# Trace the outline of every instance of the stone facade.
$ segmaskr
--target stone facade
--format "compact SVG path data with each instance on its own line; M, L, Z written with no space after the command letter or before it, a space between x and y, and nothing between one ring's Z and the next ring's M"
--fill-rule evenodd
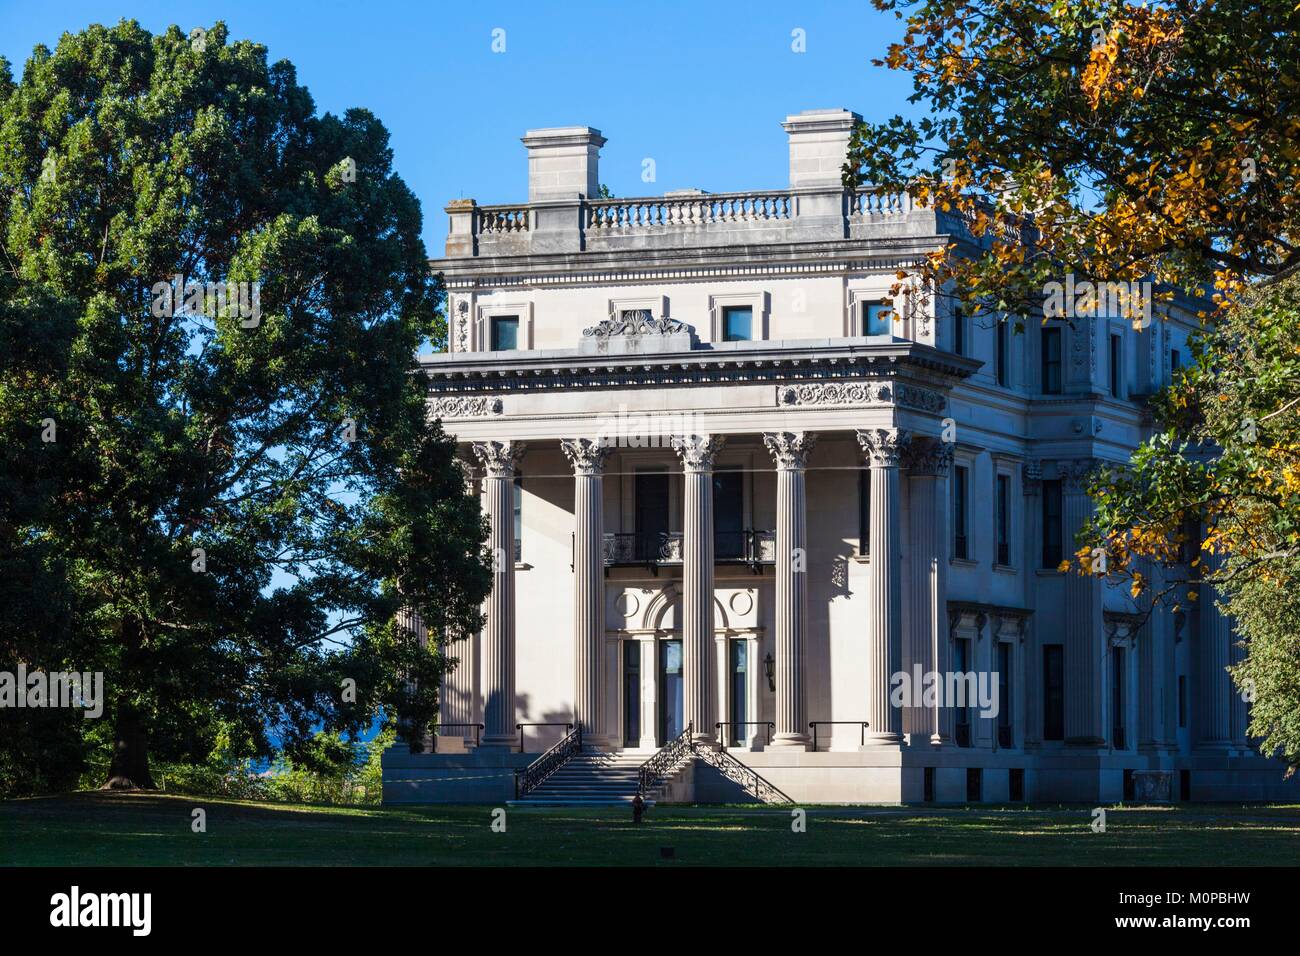
M1141 331L1119 318L1078 319L1050 334L1032 317L1020 335L959 315L944 298L905 294L882 320L878 307L899 274L954 240L959 254L975 254L976 242L959 217L912 207L906 197L844 191L839 175L854 114L826 109L789 116L790 186L779 190L610 199L598 197L600 132L584 126L528 132L528 203L506 206L451 202L446 257L436 262L449 292L449 351L425 358L430 410L463 445L468 479L479 484L498 561L484 631L451 644L462 663L444 687L444 722L485 724L477 749L474 729L455 730L454 753L391 753L385 763L386 799L397 801L507 798L523 723L527 751L540 753L578 723L589 746L650 753L689 726L701 747L721 744L799 802L1070 800L1296 798L1279 765L1256 756L1245 736L1245 711L1222 667L1234 658L1230 626L1204 598L1197 612L1143 614L1122 589L1054 567L1090 508L1083 480L1099 463L1124 461L1150 429L1143 398L1168 384L1195 323L1181 310ZM952 706L952 699L891 699L900 676L998 675L992 708Z

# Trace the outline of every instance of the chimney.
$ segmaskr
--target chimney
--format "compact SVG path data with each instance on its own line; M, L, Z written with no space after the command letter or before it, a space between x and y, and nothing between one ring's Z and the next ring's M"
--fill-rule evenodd
M846 161L849 141L855 124L861 121L860 115L844 109L807 110L788 117L782 125L789 135L790 185L792 189L808 188L815 189L841 188L843 166Z
M576 200L579 196L596 197L599 191L599 149L606 141L599 130L584 126L528 130L521 140L528 150L529 172L529 202L553 200Z

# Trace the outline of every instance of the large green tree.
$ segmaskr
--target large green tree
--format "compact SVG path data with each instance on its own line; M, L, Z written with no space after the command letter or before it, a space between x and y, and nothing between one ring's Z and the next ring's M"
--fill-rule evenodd
M394 620L400 606L414 607L433 633L471 631L490 582L482 518L455 465L453 444L427 416L415 352L444 338L440 285L427 266L418 202L394 171L385 128L365 109L320 117L290 62L268 63L264 46L229 39L223 23L187 35L175 26L158 36L125 21L62 36L55 50L37 47L17 83L0 59L0 195L4 219L0 311L0 577L6 604L0 623L2 661L106 673L106 720L88 723L90 741L112 749L110 786L151 785L148 754L196 760L220 743L228 754L267 755L278 739L292 755L311 760L316 729L355 731L380 712L428 722L443 658L435 646L421 648Z

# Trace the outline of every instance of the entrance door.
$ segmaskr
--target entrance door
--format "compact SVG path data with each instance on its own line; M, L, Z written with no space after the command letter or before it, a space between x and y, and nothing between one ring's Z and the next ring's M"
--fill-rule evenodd
M719 560L735 560L744 556L745 542L743 511L743 474L738 471L716 471L713 478L714 492L714 514L715 558Z
M684 711L683 700L682 646L681 640L664 640L659 643L659 689L658 700L659 722L658 745L662 746L681 735L684 729L683 716Z
M635 475L635 556L637 560L654 560L659 559L664 537L669 531L669 477L667 473L642 472Z
M624 746L635 747L639 745L640 738L641 688L640 657L640 643L636 641L622 641L623 650L624 732Z
M745 741L748 729L746 725L748 710L748 643L744 640L731 640L730 645L731 704L731 719L732 723L728 737L728 743L733 745Z

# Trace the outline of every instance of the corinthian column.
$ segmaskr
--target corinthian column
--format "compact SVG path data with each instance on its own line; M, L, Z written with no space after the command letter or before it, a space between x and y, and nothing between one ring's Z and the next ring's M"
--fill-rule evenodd
M1202 748L1231 749L1233 745L1231 724L1234 693L1231 678L1227 671L1230 661L1232 637L1231 620L1217 607L1215 589L1206 585L1199 588L1200 625L1198 639L1199 696L1197 745ZM1222 555L1210 553L1205 559L1205 571L1211 576L1223 570Z
M1065 736L1067 745L1092 748L1104 746L1108 732L1103 725L1103 663L1107 654L1107 644L1102 623L1102 593L1099 575L1071 570L1065 574L1064 586L1065 608ZM1058 462L1058 473L1063 483L1063 540L1067 557L1071 554L1070 543L1081 526L1092 514L1093 504L1086 491L1088 477L1096 463L1091 459Z
M941 663L940 653L948 647L946 593L947 496L940 489L953 459L952 444L931 438L912 442L905 458L910 480L910 529L912 547L910 601L911 625L902 668L908 671L916 664L920 664L922 675L934 671L946 674L946 656ZM951 743L951 728L945 730L940 695L936 695L936 702L928 711L920 705L909 708L909 718L904 727L914 744L927 739L934 745Z
M560 442L563 452L573 465L575 477L574 612L575 661L574 722L582 728L584 746L605 748L609 741L600 733L603 677L602 652L604 639L603 476L603 469L610 450L596 439L579 438Z
M683 622L682 627L684 695L684 718L693 725L694 740L704 743L713 742L714 711L710 689L708 661L713 652L714 618L714 557L712 483L714 457L725 441L720 437L691 435L673 437L671 442L684 464L685 489L683 551Z
M890 679L902 666L902 583L899 567L901 549L900 528L900 456L910 439L909 433L895 428L874 428L857 431L858 440L868 459L871 471L868 595L868 728L866 739L871 746L896 746L902 743L901 713L890 704Z
M484 497L490 525L490 544L493 567L493 587L488 602L485 628L483 634L484 729L483 747L510 748L515 740L515 632L513 483L516 467L525 450L524 443L516 441L474 443L473 447L484 468Z
M477 631L461 635L448 633L441 636L440 640L443 656L457 660L457 665L443 672L442 689L439 704L439 721L441 725L475 723L479 721L478 657L476 649L480 639ZM456 458L455 463L460 469L465 482L465 494L479 499L479 481L474 464L462 458ZM460 736L470 743L478 739L473 727L452 727L450 732L439 736Z
M803 650L807 611L805 472L808 458L815 441L815 435L800 432L764 433L763 438L777 465L777 501L775 611L775 637L776 723L772 746L807 747Z

